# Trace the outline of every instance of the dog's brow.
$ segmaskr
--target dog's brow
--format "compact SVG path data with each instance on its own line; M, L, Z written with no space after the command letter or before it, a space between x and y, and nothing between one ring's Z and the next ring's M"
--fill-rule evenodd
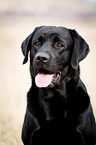
M52 33L49 35L54 36L60 36L60 34L59 34L55 32L56 33Z
M52 37L54 42L56 42L61 41L59 42L63 41L62 36L60 34L56 33L52 33L50 37Z

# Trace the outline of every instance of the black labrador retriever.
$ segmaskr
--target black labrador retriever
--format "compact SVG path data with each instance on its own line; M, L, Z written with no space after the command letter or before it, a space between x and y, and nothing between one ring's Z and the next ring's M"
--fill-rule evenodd
M24 55L24 59L23 64L25 64L28 60L28 55L30 58L30 70L32 81L32 85L27 95L27 106L25 118L22 131L22 138L24 145L51 145L55 144L64 145L96 145L96 126L94 116L93 114L89 96L85 87L79 77L80 71L79 66L79 62L85 58L89 52L89 48L87 44L81 36L74 30L63 27L47 26L40 26L35 29L33 33L32 33L26 38L22 44L21 48Z

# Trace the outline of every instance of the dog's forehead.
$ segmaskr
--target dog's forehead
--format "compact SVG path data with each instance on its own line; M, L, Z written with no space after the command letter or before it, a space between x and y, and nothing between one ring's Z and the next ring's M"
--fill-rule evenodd
M42 27L35 32L33 37L37 38L38 37L43 34L49 35L49 36L53 34L56 34L61 37L65 39L65 38L69 39L67 38L71 39L71 36L69 30L67 28L63 27L49 26L46 26Z

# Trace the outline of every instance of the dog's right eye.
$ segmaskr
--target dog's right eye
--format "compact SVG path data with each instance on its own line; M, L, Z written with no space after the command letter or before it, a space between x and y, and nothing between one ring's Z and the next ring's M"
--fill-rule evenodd
M34 44L34 46L39 46L40 44L39 40L38 42L37 40Z

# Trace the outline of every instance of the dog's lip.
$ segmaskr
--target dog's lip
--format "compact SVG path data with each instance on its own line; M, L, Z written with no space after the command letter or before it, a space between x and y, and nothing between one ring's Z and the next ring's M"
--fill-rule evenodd
M35 71L36 74L40 73L43 74L53 74L55 73L51 71L44 68L37 68Z
M55 73L54 75L51 83L55 84L59 82L61 77L61 72L57 72L59 73Z

